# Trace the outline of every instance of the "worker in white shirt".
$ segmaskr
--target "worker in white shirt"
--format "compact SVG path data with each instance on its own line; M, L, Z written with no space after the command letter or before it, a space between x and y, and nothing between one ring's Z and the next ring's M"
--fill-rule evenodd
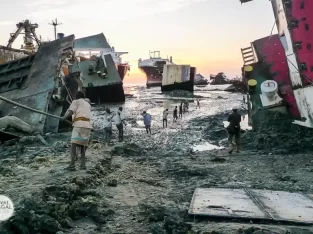
M124 117L123 108L121 107L120 106L115 115L115 119L114 121L118 130L119 134L119 141L123 141L123 124L126 125L124 122Z
M112 133L112 120L114 116L114 112L112 116L112 114L110 110L110 108L106 108L105 113L104 121L103 128L104 126L105 139L106 145L110 144Z

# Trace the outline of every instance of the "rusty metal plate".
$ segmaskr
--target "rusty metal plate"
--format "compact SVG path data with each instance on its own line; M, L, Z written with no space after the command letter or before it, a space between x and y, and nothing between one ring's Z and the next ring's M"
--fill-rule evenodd
M195 191L190 205L189 214L196 215L218 217L232 218L233 217L245 219L260 219L278 221L286 221L291 222L313 224L313 195L311 194L293 193L281 191L258 190L242 189L231 189L209 188L197 188Z

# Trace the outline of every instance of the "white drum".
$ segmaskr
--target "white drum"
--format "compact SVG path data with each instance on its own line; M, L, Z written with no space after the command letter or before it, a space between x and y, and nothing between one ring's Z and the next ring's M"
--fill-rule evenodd
M266 96L268 98L272 98L277 94L278 90L278 85L276 81L272 80L268 80L264 81L261 85L261 88L262 94Z

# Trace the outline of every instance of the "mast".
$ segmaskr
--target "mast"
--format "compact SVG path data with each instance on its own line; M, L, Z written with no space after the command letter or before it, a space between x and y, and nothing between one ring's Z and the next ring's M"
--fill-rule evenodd
M57 38L57 26L62 25L62 23L60 23L57 21L57 17L54 22L52 19L52 23L48 23L54 27L55 41Z

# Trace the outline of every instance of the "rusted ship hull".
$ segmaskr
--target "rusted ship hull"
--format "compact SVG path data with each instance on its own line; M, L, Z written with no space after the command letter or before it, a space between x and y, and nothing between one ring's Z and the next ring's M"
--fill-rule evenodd
M67 91L62 100L56 100L53 96L59 89L61 93L64 88L60 79L60 74L61 70L60 63L63 63L64 59L71 57L74 39L74 35L62 39L43 44L35 55L29 56L0 65L0 95L23 105L48 113L59 116L65 111L68 106L66 100L68 97ZM19 118L30 125L35 127L37 131L42 133L47 132L57 132L59 127L59 119L49 117L20 108L15 108L10 104L0 101L0 108L3 116L11 115ZM78 87L77 80L74 78L69 80L74 82L76 85L70 87L70 92L75 93ZM77 74L76 72L73 76Z
M163 66L165 65L162 65L162 68L158 67L143 67L139 68L146 74L146 80L147 78L146 85L148 88L153 87L158 87L162 86L162 78Z

